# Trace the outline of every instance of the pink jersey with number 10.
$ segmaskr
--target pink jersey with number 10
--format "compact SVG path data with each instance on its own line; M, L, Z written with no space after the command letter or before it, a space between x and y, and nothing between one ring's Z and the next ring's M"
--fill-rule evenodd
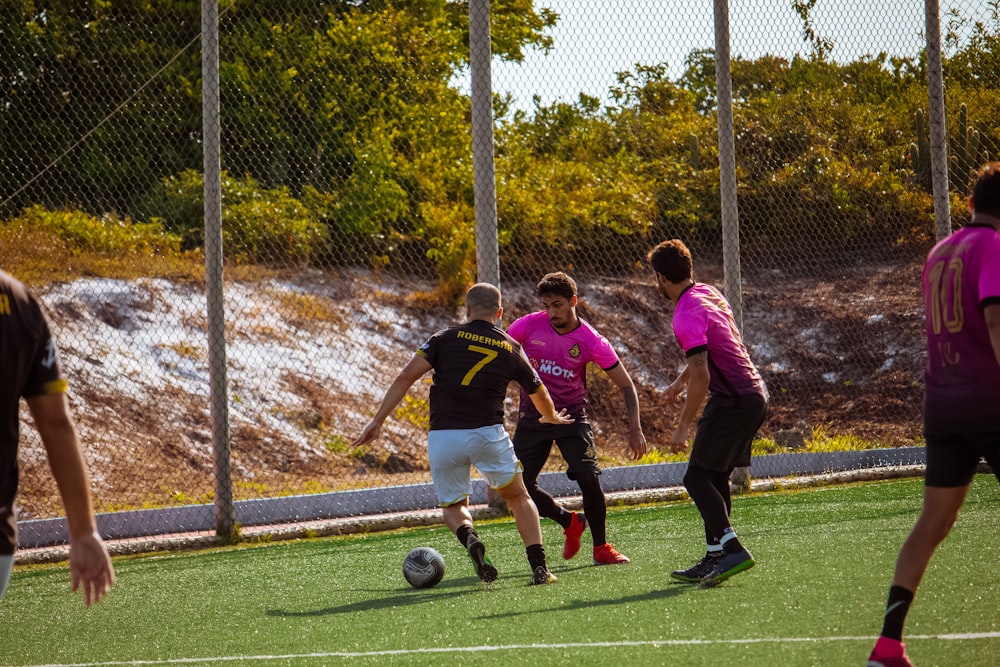
M602 336L588 323L581 319L579 327L563 335L554 330L546 313L539 311L519 318L508 327L507 333L522 346L531 363L549 392L557 410L566 409L578 422L586 420L586 365L592 361L605 371L610 370L619 363L619 358L607 339ZM540 416L526 393L522 389L520 404L520 418L525 419L536 419Z
M933 434L996 432L1000 429L1000 373L983 314L984 305L1000 302L1000 234L992 226L969 224L937 243L928 255L922 278L925 301L927 356L925 375L925 432Z

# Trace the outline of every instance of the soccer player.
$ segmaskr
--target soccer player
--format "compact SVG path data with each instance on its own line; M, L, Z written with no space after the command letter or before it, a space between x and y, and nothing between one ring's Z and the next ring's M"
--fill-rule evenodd
M556 407L567 411L576 421L569 425L539 423L538 414L522 389L518 422L513 439L515 451L524 466L525 484L541 515L559 523L565 531L563 558L570 559L579 551L582 532L589 524L593 541L593 560L598 565L628 563L629 559L606 540L606 498L599 479L600 471L592 429L587 416L586 370L589 363L598 365L622 391L629 424L629 448L636 459L646 454L647 444L641 428L637 393L632 380L610 343L576 313L578 297L576 282L562 271L545 275L535 288L543 309L524 316L510 324L506 332L522 345L532 364L548 387ZM584 514L567 511L537 484L537 478L551 451L554 441L567 464L567 475L580 486Z
M65 394L67 383L60 373L54 341L40 305L24 285L5 272L0 271L0 599L4 595L12 570L16 545L16 514L14 504L18 486L19 400L24 397L42 440L66 512L70 541L69 562L73 592L82 585L84 601L88 607L102 599L114 585L114 571L107 549L97 531L90 490L89 477Z
M869 667L911 667L901 638L908 610L934 551L947 536L957 518L981 458L985 458L1000 481L1000 162L991 162L982 167L968 202L973 215L969 224L937 243L928 255L922 274L927 350L925 373L924 428L926 447L925 481L922 511L898 555L881 633L867 662Z
M475 466L488 485L500 494L513 514L533 575L531 585L546 584L557 580L547 567L538 512L523 483L522 468L503 425L505 392L510 381L517 381L530 397L543 423L566 424L573 422L564 412L558 413L544 385L524 355L520 345L495 325L502 314L500 289L487 283L477 283L468 290L465 299L467 322L435 333L419 348L388 389L376 414L352 446L364 444L377 438L385 419L404 397L413 383L427 372L434 371L430 395L430 429L428 435L428 454L435 491L442 507L445 522L468 552L482 581L491 582L499 576L496 568L485 555L485 548L476 531L468 507L471 484L470 466Z
M729 479L734 467L749 467L752 440L765 419L769 396L763 379L752 361L736 326L730 306L722 294L714 287L694 281L690 251L679 239L661 242L647 254L661 294L675 303L671 327L686 357L686 366L665 393L668 401L678 402L686 390L677 428L671 439L670 448L676 452L686 447L689 432L707 396L708 400L698 422L683 483L703 520L707 547L705 556L690 568L671 572L673 579L710 587L754 566L752 554L740 542L730 522L732 507Z

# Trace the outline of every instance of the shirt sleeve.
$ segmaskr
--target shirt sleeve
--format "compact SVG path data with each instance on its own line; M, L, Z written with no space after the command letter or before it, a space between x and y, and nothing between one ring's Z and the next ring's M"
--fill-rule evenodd
M673 324L674 332L679 344L688 357L692 353L706 348L708 343L708 323L705 311L701 309L691 310L686 309L681 313L674 312Z
M608 340L604 336L597 334L594 339L591 351L591 357L592 361L605 371L610 370L616 366L619 362L619 358L616 352Z
M26 398L47 394L65 393L67 389L67 381L62 377L58 362L56 346L46 319L36 301L32 298L32 305L37 321L38 343L31 363L28 377L21 394Z
M526 317L521 317L510 324L506 333L517 342L523 344L525 335L526 321Z

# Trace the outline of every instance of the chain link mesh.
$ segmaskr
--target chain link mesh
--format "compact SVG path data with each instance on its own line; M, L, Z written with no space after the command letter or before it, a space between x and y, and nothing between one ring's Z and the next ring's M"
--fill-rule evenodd
M427 335L453 321L465 287L497 266L505 297L505 322L538 307L531 288L546 271L566 270L581 284L580 314L611 339L638 386L646 436L654 447L670 437L677 413L660 398L684 362L670 330L670 307L656 291L643 256L658 240L681 237L694 251L696 278L723 287L723 233L713 14L702 2L494 0L491 4L493 139L484 146L472 96L469 5L441 0L329 2L222 0L218 5L220 130L225 339L232 488L236 503L320 494L384 487L426 484L427 379L417 384L370 448L351 446L393 377ZM201 3L194 0L82 3L13 0L0 9L0 265L39 292L53 322L101 513L189 507L211 516L215 485L204 236ZM741 299L743 334L772 391L773 406L756 454L919 445L922 362L920 264L935 235L924 12L915 4L798 1L734 4L729 12ZM998 2L941 4L950 211L956 226L968 219L964 199L977 165L1000 156L1000 16ZM41 447L25 415L22 425L20 510L24 524L62 515ZM619 391L601 372L588 377L596 434L605 467L625 466L627 427ZM495 199L473 164L492 148ZM484 216L498 231L490 249L476 233ZM655 487L665 481L652 467L638 483ZM683 461L657 449L643 463ZM781 474L762 458L754 476Z

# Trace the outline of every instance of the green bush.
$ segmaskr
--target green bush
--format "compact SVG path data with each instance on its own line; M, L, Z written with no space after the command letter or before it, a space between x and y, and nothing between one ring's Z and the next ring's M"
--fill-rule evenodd
M38 204L25 210L22 215L8 223L10 227L22 226L33 231L47 232L79 250L105 254L118 253L177 253L180 249L180 238L164 229L159 222L143 223L109 214L96 217L77 210L50 211Z
M223 239L226 256L241 262L279 263L290 262L298 264L308 263L325 253L329 244L329 232L311 208L291 195L288 187L262 188L253 178L236 179L223 172L221 181L223 201L222 216ZM191 169L163 180L147 206L161 216L164 226L182 237L185 248L204 247L204 207L202 174Z

